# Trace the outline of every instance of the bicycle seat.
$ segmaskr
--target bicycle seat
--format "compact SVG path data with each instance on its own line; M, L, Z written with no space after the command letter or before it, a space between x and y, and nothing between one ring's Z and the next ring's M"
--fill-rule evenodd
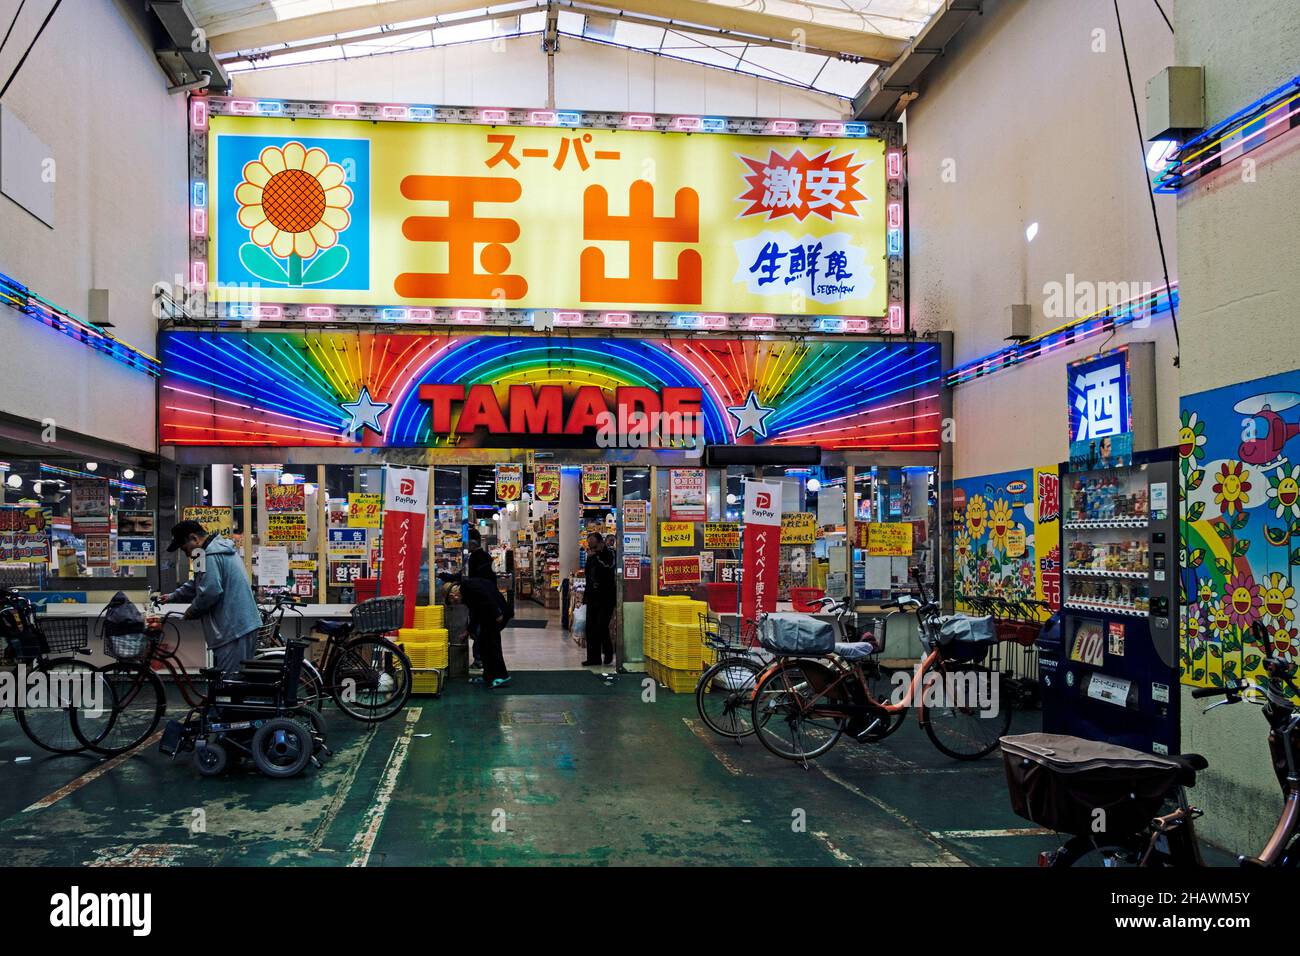
M324 619L315 623L314 629L328 636L343 636L351 632L352 623L350 619Z
M1169 758L1179 765L1178 783L1183 786L1191 787L1195 785L1197 771L1204 770L1210 765L1204 756L1193 753L1173 755Z
M875 645L870 641L851 643L835 643L833 653L845 660L858 660L867 658L876 653Z

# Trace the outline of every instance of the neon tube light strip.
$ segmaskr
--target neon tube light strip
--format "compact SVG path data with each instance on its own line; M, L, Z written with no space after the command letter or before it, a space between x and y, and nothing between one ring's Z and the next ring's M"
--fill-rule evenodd
M7 275L0 273L0 302L83 344L135 370L156 378L161 374L161 363L155 358L118 339L106 330L83 320L50 302Z
M943 377L943 385L951 388L1046 355L1058 349L1076 344L1131 324L1141 318L1151 318L1170 309L1171 301L1176 307L1178 300L1177 282L1168 288L1161 286L1150 293L1074 320L1024 342L1007 347L953 369Z
M1175 193L1206 175L1243 156L1300 124L1300 76L1297 76L1185 143L1172 154L1172 161L1153 178L1153 191L1159 193Z

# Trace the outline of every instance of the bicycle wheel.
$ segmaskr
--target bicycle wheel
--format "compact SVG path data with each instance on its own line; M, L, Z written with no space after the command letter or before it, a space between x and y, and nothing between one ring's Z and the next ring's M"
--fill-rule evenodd
M1146 850L1146 840L1141 836L1135 836L1116 843L1099 843L1091 837L1075 836L1057 851L1051 862L1051 867L1098 868L1137 868Z
M891 704L894 693L894 671L881 665L876 661L867 661L861 667L872 697L877 701ZM868 742L879 742L891 735L905 722L907 712L901 709L898 713L879 717L880 723L871 731L862 735L859 739ZM869 723L876 718L867 718Z
M73 710L73 729L79 741L96 753L111 756L130 751L148 739L156 729L166 709L166 694L161 680L147 665L120 660L102 666L96 670L110 692L115 706L96 716Z
M925 676L923 685L919 691L925 704L923 721L927 734L938 750L958 760L976 760L997 749L999 739L1007 734L1011 723L1012 711L1009 702L1001 702L998 690L999 674L982 665L973 663L957 663L940 660Z
M57 754L71 754L81 752L86 747L76 736L73 726L72 710L89 706L93 710L104 706L111 711L111 701L105 702L102 695L97 695L94 679L95 667L86 661L68 658L39 662L33 666L32 671L41 675L45 684L46 694L41 706L32 707L14 706L16 720L29 739L44 750Z
M763 675L755 688L751 719L759 740L774 754L784 759L804 761L818 757L834 746L844 732L847 719L845 715L827 711L825 706L848 703L848 689L841 683L832 685L838 675L832 668L819 662L805 659L786 659Z
M364 722L379 722L392 716L404 706L411 692L412 678L409 660L397 646L384 638L363 636L347 642L333 655L326 678L327 689L331 697L348 716Z
M698 711L703 721L713 732L725 737L740 739L753 733L752 714L752 699L757 680L763 669L755 660L745 657L722 658L701 675L695 694Z
M301 666L298 687L297 702L319 711L328 696L325 690L325 682L318 668L310 660L304 659ZM282 661L285 651L284 647L268 646L259 649L256 654L256 660Z

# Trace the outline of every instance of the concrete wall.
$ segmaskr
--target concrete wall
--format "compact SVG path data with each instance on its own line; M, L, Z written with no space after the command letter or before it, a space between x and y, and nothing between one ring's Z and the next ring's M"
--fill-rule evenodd
M1045 284L1068 282L1164 284L1147 192L1143 149L1137 139L1112 0L989 0L982 16L972 19L907 112L911 319L917 329L953 331L956 364L978 358L1003 346L1011 303L1031 304L1035 335L1067 321L1047 316ZM1062 461L1067 455L1065 364L1099 349L1100 338L954 390L955 477L975 476ZM1120 8L1142 116L1146 79L1173 61L1173 37L1150 0L1121 0ZM1157 416L1158 442L1171 445L1177 437L1177 384L1171 323L1165 316L1148 328L1123 330L1107 347L1130 341L1154 341L1160 401ZM1171 276L1177 276L1173 198L1157 197ZM1039 223L1036 239L1026 242L1026 226Z
M340 61L336 60L235 74L235 93L240 96L406 102L476 106L552 107L572 109L839 119L844 116L845 100L753 77L607 45L563 37L554 65L554 103L548 103L548 64L535 35L492 43L486 41Z
M152 286L186 271L187 178L184 99L166 94L166 77L125 11L125 0L80 0L60 7L4 98L3 109L14 111L50 149L56 174L53 229L7 198L0 196L0 270L77 315L88 318L90 288L109 289L109 318L118 337L147 352L154 353L156 321L152 311ZM30 419L52 418L66 428L139 449L155 449L155 392L152 380L9 309L0 309L0 382L0 411ZM0 60L0 77L9 77L50 6L27 3ZM7 28L18 6L18 0L0 0L0 22Z
M1183 339L1182 394L1186 395L1296 369L1300 364L1294 303L1300 298L1300 275L1293 258L1300 236L1300 135L1293 131L1248 155L1251 166L1237 163L1189 187L1178 198L1178 241L1183 306L1180 314ZM1293 0L1249 0L1250 16L1236 16L1226 28L1222 5L1214 0L1179 0L1174 9L1178 63L1204 67L1208 124L1216 123L1297 74L1300 61L1300 23ZM1254 706L1223 707L1203 716L1203 705L1192 701L1184 688L1184 748L1207 756L1211 768L1199 779L1195 799L1208 813L1198 826L1205 835L1237 852L1258 853L1277 818L1281 795L1269 767L1263 720ZM1254 182L1243 175L1253 167Z

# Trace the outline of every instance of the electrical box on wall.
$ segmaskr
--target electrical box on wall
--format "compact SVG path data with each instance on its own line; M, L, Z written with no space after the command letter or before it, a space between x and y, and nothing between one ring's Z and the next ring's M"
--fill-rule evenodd
M1013 304L1007 307L1006 332L1005 338L1009 340L1022 341L1032 337L1032 310L1030 304Z
M1204 128L1205 118L1203 71L1201 67L1176 66L1166 68L1148 80L1146 90L1146 133L1148 141L1163 140L1185 140L1188 131L1198 131Z

